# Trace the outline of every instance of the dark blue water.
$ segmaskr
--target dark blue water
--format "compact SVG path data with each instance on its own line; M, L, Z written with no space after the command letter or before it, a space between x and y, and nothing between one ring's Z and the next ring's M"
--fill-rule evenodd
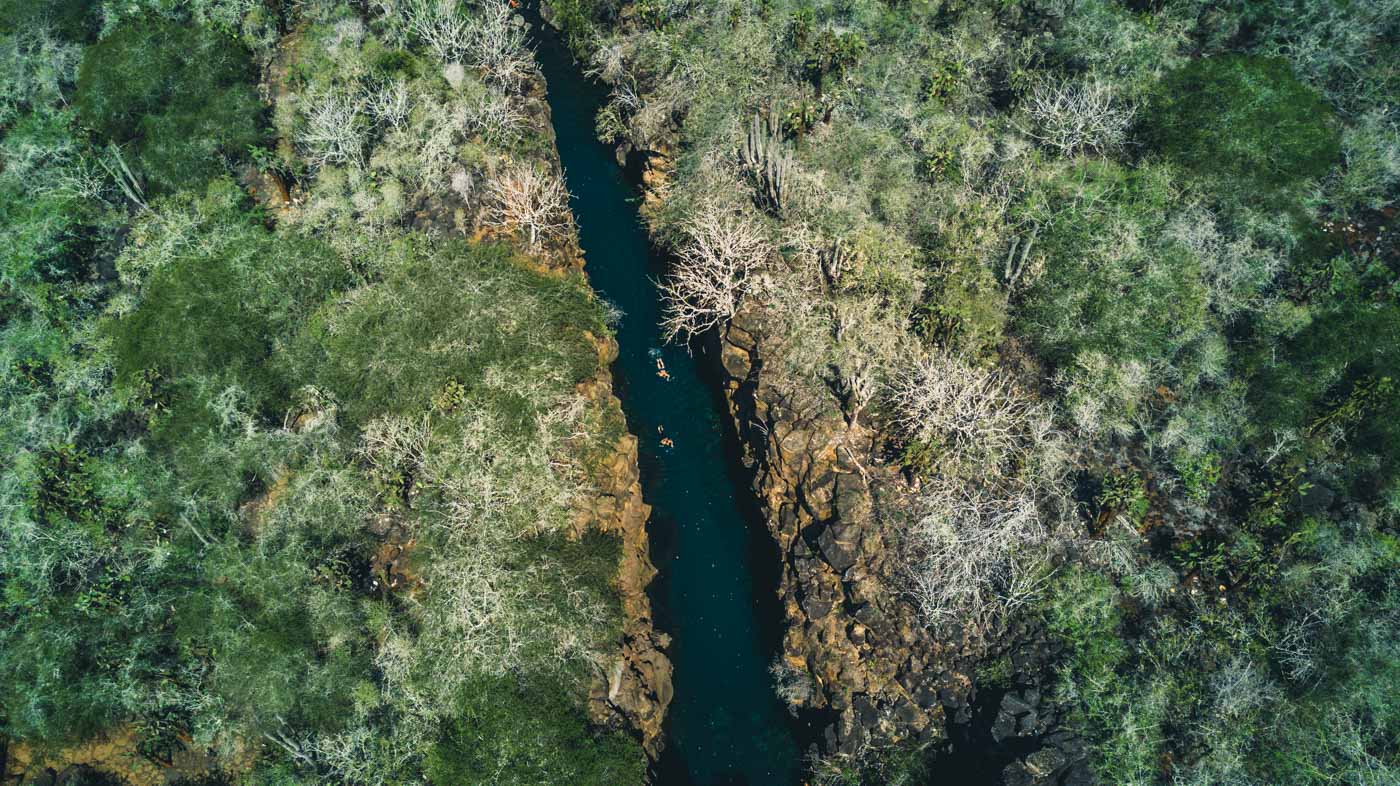
M667 753L656 775L661 784L792 786L798 779L798 751L788 716L773 693L767 671L778 631L771 580L756 588L752 570L767 535L740 504L743 478L738 477L728 417L700 357L692 357L685 347L663 345L658 327L661 310L655 283L662 273L637 214L637 196L607 147L596 141L594 118L604 95L598 86L584 79L557 36L536 26L537 50L548 85L555 132L592 286L625 313L617 334L621 352L614 370L629 428L641 438L641 465L645 499L653 506L651 529L660 576L654 590L659 624L673 637L674 699L669 711ZM655 373L658 356L671 376L668 382ZM675 442L670 449L659 444L663 434Z

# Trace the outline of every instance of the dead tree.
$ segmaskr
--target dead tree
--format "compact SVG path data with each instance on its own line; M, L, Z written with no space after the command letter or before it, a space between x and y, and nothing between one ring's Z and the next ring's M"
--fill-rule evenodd
M1032 596L1042 576L1035 568L1039 550L1048 541L1055 516L1064 509L1063 490L1067 462L1063 440L1053 428L1050 410L1020 391L1000 372L970 365L959 358L938 354L919 362L891 385L888 401L896 427L907 441L926 450L920 491L914 507L919 518L907 532L902 554L911 593L927 620L963 619L986 625Z
M530 251L537 251L545 240L561 236L569 225L568 203L569 195L561 179L557 176L532 166L524 165L510 168L490 183L492 202L486 222L493 227L527 234Z
M766 262L773 252L772 245L755 223L738 214L717 208L701 208L686 224L687 241L678 249L674 269L660 287L665 303L664 329L669 340L686 340L726 321L736 313L750 284L750 276Z

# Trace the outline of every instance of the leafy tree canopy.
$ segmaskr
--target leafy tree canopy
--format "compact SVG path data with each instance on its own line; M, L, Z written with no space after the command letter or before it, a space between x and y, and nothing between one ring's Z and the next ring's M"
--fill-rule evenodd
M1150 144L1170 159L1202 177L1234 179L1265 194L1284 190L1325 174L1340 154L1340 138L1331 109L1317 92L1300 82L1283 59L1231 54L1193 60L1164 78L1150 101L1144 132Z
M264 110L253 88L255 72L246 48L208 29L162 19L140 19L126 22L103 41L86 49L79 72L75 101L82 122L92 128L100 138L122 144L133 143L142 173L155 193L165 193L199 184L224 170L220 155L236 157L263 138L258 122Z

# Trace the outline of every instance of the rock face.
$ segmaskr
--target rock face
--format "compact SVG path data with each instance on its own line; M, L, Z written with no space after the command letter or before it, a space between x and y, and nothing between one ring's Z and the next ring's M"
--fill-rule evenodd
M1091 786L1096 783L1087 765L1087 751L1083 743L1068 731L1056 731L1044 737L1042 747L1006 766L1001 773L1004 786Z
M575 536L591 528L618 535L622 543L620 562L614 580L624 616L623 640L607 671L590 686L589 713L593 721L602 725L623 725L636 731L649 757L656 759L663 745L662 726L672 695L672 665L664 651L669 645L669 637L655 629L647 588L657 571L651 561L647 528L650 508L642 499L636 437L625 433L610 454L599 462L591 479L598 493L575 504ZM623 421L620 402L613 392L613 380L609 368L619 352L615 340L591 337L599 353L600 370L596 376L578 386L585 397L609 410L608 417ZM543 78L536 75L527 87L526 106L531 125L548 141L546 162L551 170L562 175ZM545 273L586 269L572 216L568 217L570 229L540 260Z
M726 392L753 479L754 488L783 561L780 588L787 622L781 659L788 670L809 674L815 689L802 699L802 709L826 711L833 720L824 732L826 752L855 753L865 742L932 741L943 738L945 712L967 706L972 682L950 668L964 642L935 640L897 588L894 530L875 512L909 490L898 469L882 464L876 456L877 436L864 426L847 424L832 396L781 391L764 370L764 362L780 356L782 348L764 334L761 309L749 306L734 318L719 342Z
M819 746L824 754L856 754L866 746L914 741L945 752L981 756L1007 739L1018 742L1016 754L995 753L1006 786L1091 786L1084 743L1059 727L1059 714L1040 699L1039 684L1054 653L1040 652L1017 667L1033 693L1008 694L1011 703L998 706L990 738L957 751L948 733L950 723L969 729L981 708L970 672L980 660L1028 642L1044 645L1043 636L1023 627L992 630L953 625L933 633L902 592L897 558L900 524L888 514L908 507L904 499L916 491L897 467L882 462L883 441L869 426L848 423L834 394L781 383L764 365L780 366L784 349L765 326L763 304L747 303L715 337L724 391L752 478L752 488L782 560L778 591L785 612L783 646L775 667L776 688L795 710L827 720ZM625 141L616 148L616 160L638 181L645 208L655 211L668 196L675 138L651 140L645 149ZM609 696L631 689L664 709L670 697L669 668L626 649L609 680ZM653 631L638 638L664 647L666 639ZM545 20L553 25L551 3L541 4Z
M86 783L118 781L133 786L160 786L174 782L201 782L217 772L235 778L249 770L255 761L256 752L248 747L217 760L185 735L180 736L182 747L165 762L158 762L139 753L140 732L134 724L123 724L91 738L60 748L34 749L23 743L0 740L0 782L28 786L79 786ZM107 780L98 780L99 774L107 774Z
M1083 742L1060 727L1060 714L1043 695L1042 681L1058 653L1041 631L1020 620L994 632L953 625L933 633L902 592L896 553L901 525L894 512L906 508L910 485L898 468L881 462L879 435L845 420L832 395L784 390L764 366L781 359L782 347L764 332L761 306L749 305L733 319L718 342L726 392L758 498L783 562L779 590L785 607L786 625L781 658L789 673L807 672L815 688L797 696L802 709L823 711L832 720L823 733L823 752L853 754L864 745L914 741L965 756L994 756L1009 762L1001 776L1007 786L1087 786L1093 783ZM962 750L949 737L949 723L970 731L975 717L985 711L967 670L993 652L1004 652L1013 666L1016 688L1006 691L993 711L990 732L959 733Z
M660 752L662 723L672 695L672 665L664 653L670 638L654 629L650 602L646 589L657 572L649 557L649 539L646 527L651 508L642 499L636 437L627 433L619 439L615 450L599 463L592 479L599 494L581 500L576 508L575 531L578 535L591 528L617 535L622 541L621 557L614 583L620 597L624 619L624 636L620 652L613 657L605 677L596 680L590 691L589 710L594 723L605 724L624 723L638 733L649 756L655 759ZM617 345L612 339L595 339L602 363L599 375L580 386L582 395L612 409L612 415L622 419L620 401L613 395L612 378L608 368L617 355Z

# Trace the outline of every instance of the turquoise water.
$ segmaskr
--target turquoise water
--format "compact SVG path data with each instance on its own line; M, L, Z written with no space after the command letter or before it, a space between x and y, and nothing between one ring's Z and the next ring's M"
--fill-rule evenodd
M594 118L604 95L598 86L584 79L556 35L536 29L538 55L546 76L555 132L592 286L625 314L617 332L621 355L613 368L629 427L641 440L640 456L645 499L654 507L650 527L655 544L654 557L662 574L653 590L660 627L672 635L675 697L669 711L667 753L657 773L658 784L789 786L797 781L799 755L789 718L772 691L767 671L778 631L771 580L756 583L752 567L775 568L777 555L762 556L768 536L742 506L743 478L738 476L726 414L701 357L692 357L685 347L663 345L658 327L661 310L654 281L663 273L637 216L637 196L607 147L595 140ZM669 382L656 375L658 357L670 375ZM675 447L660 445L663 431Z

